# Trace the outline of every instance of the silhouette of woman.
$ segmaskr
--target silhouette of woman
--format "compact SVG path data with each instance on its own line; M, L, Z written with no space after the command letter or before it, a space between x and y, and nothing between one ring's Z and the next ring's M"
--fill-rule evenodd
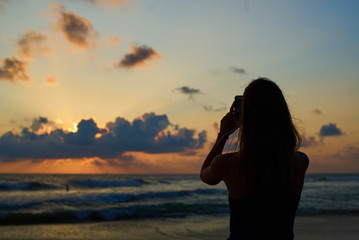
M246 87L241 105L239 122L235 121L235 104L233 103L229 113L222 118L220 129L217 139L202 166L200 175L203 182L213 186L223 180L229 192L230 222L230 235L228 240L242 239L281 239L286 240L294 238L293 229L295 216L303 187L305 174L309 164L309 160L305 153L297 151L301 142L301 138L294 125L285 99L279 87L269 79L260 78L253 81ZM235 152L222 154L225 143L228 138L238 127L239 131L238 139L239 151Z

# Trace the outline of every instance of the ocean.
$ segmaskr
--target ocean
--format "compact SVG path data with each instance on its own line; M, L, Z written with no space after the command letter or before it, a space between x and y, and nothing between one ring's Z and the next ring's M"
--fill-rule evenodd
M48 174L0 174L0 225L11 224L68 223L102 221L116 221L132 219L167 218L179 218L193 216L206 216L222 214L229 214L227 191L223 182L215 186L209 186L201 182L198 175L82 175ZM333 213L343 214L359 212L359 174L307 174L301 200L298 210L298 214L310 214Z

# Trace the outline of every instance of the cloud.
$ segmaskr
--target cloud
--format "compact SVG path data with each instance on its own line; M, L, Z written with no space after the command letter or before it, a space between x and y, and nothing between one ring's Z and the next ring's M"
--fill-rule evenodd
M97 31L94 28L90 20L80 16L70 11L65 11L64 7L60 4L52 4L51 6L54 12L58 13L57 22L57 30L61 32L66 40L71 44L76 47L89 49L90 48L96 48L97 46L95 39L98 35Z
M210 112L218 112L225 111L227 108L226 104L222 102L217 102L216 104L212 105L207 105L199 103L205 111ZM203 94L200 89L197 89L186 86L181 86L183 87L176 88L175 90L185 95L189 95L189 99L194 99L194 95Z
M110 36L106 38L105 39L105 47L109 47L118 46L120 44L121 38L118 36Z
M302 142L301 145L302 148L318 146L324 143L324 137L333 136L338 136L343 135L342 131L333 123L329 123L328 125L323 125L320 130L319 134L318 134L320 138L318 141L315 136L308 136L304 134L301 135Z
M116 118L114 122L108 122L104 128L99 127L94 119L82 119L77 125L77 129L74 133L59 128L48 131L43 131L51 121L44 117L35 118L30 127L23 128L21 133L7 132L0 137L0 157L1 161L12 161L24 159L50 159L81 158L98 157L104 159L111 159L116 158L121 160L131 161L132 157L126 157L122 155L126 152L163 153L181 153L195 149L201 149L206 141L206 131L199 132L197 135L194 129L180 128L173 128L166 115L157 115L153 113L146 113L131 122L121 117Z
M122 161L129 162L135 160L135 157L132 155L122 155L117 158Z
M301 135L302 142L301 143L301 147L303 148L316 146L322 143L321 141L317 141L314 136L311 136Z
M343 148L338 151L334 156L334 158L337 160L346 161L349 163L356 164L359 168L359 149L357 146L351 145L347 145Z
M48 46L44 46L45 41L46 42L47 38L46 36L40 33L30 30L26 30L24 35L21 38L17 39L17 41L18 51L22 58L33 58L35 55L40 54L46 54L50 52L51 48Z
M97 123L92 119L85 120L83 119L78 123L76 132L72 132L65 134L63 138L65 142L65 143L75 145L91 145L95 143L95 138L96 134L107 132L105 131L107 130L98 128Z
M17 80L29 81L30 79L28 75L27 74L27 69L26 69L28 64L25 62L18 60L14 57L9 57L11 58L5 58L0 61L0 80L16 81Z
M227 110L227 106L226 104L222 102L218 102L217 104L213 105L203 105L203 109L208 112L220 112L225 111Z
M37 118L32 119L30 126L27 127L19 126L19 128L26 132L29 131L38 135L45 133L48 133L55 129L59 126L59 122L57 121L48 120L48 118L40 116ZM27 119L26 121L28 125L28 122L30 120ZM14 121L14 125L16 122L17 121Z
M198 94L202 94L202 93L199 89L191 88L187 86L183 86L176 89L176 90L183 94L188 95L190 99L192 99L194 95Z
M232 66L228 69L231 71L235 73L242 74L246 74L246 73L245 69Z
M216 133L218 133L220 130L220 125L216 122L215 121L212 125L215 132Z
M177 88L177 90L184 94L197 94L202 92L198 89L191 88L187 86L182 86L184 87Z
M126 0L82 0L88 2L97 6L104 7L122 7L126 6L128 1Z
M329 123L328 125L323 125L320 130L319 135L322 137L334 136L338 136L343 135L342 131L333 123Z
M323 115L322 111L318 109L315 109L310 112L317 115Z
M127 68L142 67L146 66L145 62L149 60L155 59L161 57L153 48L145 46L131 46L130 52L126 54L120 61L120 62L115 64L116 67L121 68Z
M49 4L52 11L56 13L62 12L66 10L65 9L64 6L60 3L56 2L52 2Z
M9 0L0 0L0 14L4 9L6 7L4 7L7 2L9 2Z
M45 78L45 83L48 85L56 85L57 83L56 77L52 76L49 76Z
M355 144L357 145L349 144L342 147L334 153L322 152L324 153L312 152L310 155L311 159L310 168L311 172L330 173L336 172L337 173L357 173L359 170L359 152L358 143Z
M45 117L41 117L41 116L38 118L33 120L32 125L31 124L30 129L34 132L36 132L41 129L48 123L49 123L48 119Z

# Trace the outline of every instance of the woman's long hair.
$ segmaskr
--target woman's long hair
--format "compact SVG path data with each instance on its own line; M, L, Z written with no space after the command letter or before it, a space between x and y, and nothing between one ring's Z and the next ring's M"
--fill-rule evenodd
M239 151L241 162L240 169L245 178L256 186L269 187L288 185L291 177L295 154L301 142L300 136L293 123L289 109L284 97L280 89L275 83L268 79L264 78L260 78L251 82L246 88L243 96L242 107L242 112L240 120L239 137Z

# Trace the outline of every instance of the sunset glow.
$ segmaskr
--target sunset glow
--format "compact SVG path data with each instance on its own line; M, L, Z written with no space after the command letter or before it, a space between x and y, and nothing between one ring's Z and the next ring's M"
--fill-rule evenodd
M249 82L259 76L270 78L281 87L303 140L301 151L306 152L311 161L309 172L359 172L359 166L359 24L359 3L352 1L314 1L282 2L237 0L233 1L164 1L118 0L96 1L30 1L0 0L0 173L197 173L217 134L220 120L230 106L235 95L242 94Z

